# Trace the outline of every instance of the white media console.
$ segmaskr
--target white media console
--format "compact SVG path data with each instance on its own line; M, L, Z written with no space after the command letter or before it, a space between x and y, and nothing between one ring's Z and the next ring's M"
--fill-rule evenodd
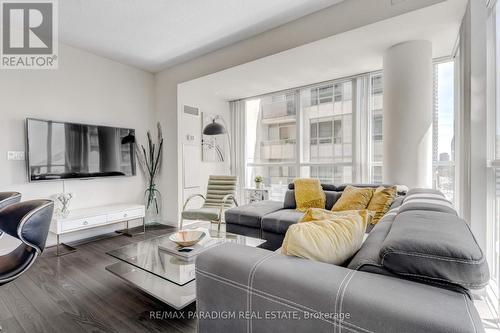
M60 236L66 234L83 230L100 227L121 222L127 222L127 228L119 232L125 235L130 236L139 234L130 231L128 225L129 220L142 219L143 225L143 229L140 233L144 233L145 223L144 225L145 211L145 206L137 204L116 204L110 205L72 210L67 217L58 216L54 216L49 230L57 236L57 256L77 251L76 249L66 244L60 243ZM60 254L59 249L62 244L67 250L65 253Z

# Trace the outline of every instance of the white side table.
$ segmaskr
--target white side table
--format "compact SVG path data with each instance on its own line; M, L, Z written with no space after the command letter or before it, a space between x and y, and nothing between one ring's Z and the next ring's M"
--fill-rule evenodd
M265 200L269 200L270 194L270 189L268 188L256 188L250 187L244 189L245 199L246 204Z

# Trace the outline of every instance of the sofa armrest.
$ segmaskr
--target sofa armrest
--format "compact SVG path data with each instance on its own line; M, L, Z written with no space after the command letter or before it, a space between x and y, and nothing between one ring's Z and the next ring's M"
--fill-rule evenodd
M198 256L196 263L197 305L199 320L199 332L347 332L416 332L484 332L480 319L471 300L465 294L396 278L352 270L341 267L283 255L265 250L233 244L225 244L209 250Z

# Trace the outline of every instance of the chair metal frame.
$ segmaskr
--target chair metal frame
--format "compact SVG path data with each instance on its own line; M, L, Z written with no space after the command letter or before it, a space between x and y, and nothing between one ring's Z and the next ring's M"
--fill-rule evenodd
M238 207L238 203L235 196L232 194L228 194L223 197L219 212L219 216L218 219L211 221L212 222L218 223L218 231L220 232L223 215L227 202L231 199L234 203L236 207ZM197 197L201 197L205 203L206 199L205 196L201 194L191 194L186 200L183 206L183 208L181 213L180 224L180 230L184 229L183 228L183 225L184 219L182 216L182 212L183 212L185 211L188 204L191 200Z

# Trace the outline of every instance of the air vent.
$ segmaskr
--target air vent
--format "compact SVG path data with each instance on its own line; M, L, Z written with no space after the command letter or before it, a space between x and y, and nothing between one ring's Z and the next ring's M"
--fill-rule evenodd
M185 105L184 106L184 113L193 115L198 116L199 114L199 109L197 108Z

